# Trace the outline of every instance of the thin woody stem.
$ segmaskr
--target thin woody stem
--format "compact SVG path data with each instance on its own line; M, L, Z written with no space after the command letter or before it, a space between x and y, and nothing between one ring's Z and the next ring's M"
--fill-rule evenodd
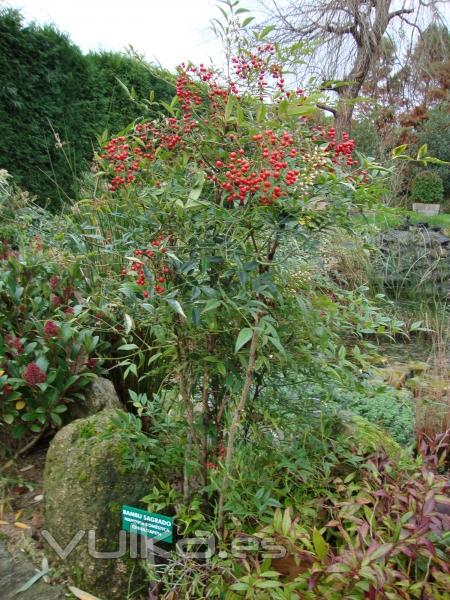
M242 418L242 414L249 396L251 385L253 381L256 361L258 334L259 334L258 327L262 314L258 314L255 320L254 328L251 340L249 354L249 359L246 371L244 383L238 404L234 412L228 435L226 452L225 457L225 473L222 485L222 488L219 500L218 515L218 529L220 533L223 530L224 520L224 501L230 480L230 470L234 452L234 445L238 429Z

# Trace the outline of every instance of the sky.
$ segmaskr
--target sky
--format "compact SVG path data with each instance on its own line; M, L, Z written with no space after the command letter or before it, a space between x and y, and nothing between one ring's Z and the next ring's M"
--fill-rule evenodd
M124 50L131 44L137 52L144 54L149 62L159 62L163 66L170 69L184 61L190 60L195 63L208 63L210 58L220 63L221 43L209 29L209 20L220 15L215 0L6 0L0 1L0 5L20 9L27 22L34 21L41 23L51 23L66 34L85 52L92 50Z
M196 64L209 62L210 57L216 65L222 64L223 54L221 42L214 35L208 26L212 17L221 17L217 6L218 0L0 0L0 6L9 6L20 9L27 22L51 23L68 35L85 52L92 50L124 50L131 44L138 53L143 54L149 62L156 62L169 69L173 69L176 65L189 60ZM450 2L439 0L439 7L446 17L450 17ZM250 0L244 5L257 6L257 1ZM394 7L396 2L412 2L412 0L394 0Z

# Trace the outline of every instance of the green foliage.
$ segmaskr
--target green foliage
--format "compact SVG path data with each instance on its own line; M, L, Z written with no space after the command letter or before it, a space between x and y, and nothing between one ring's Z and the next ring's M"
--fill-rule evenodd
M364 344L355 344L355 338L398 333L403 326L369 304L362 291L334 298L332 292L301 275L326 232L349 225L348 212L376 201L384 174L379 166L353 156L353 141L334 143L335 131L314 129L302 116L314 113L320 94L302 95L282 89L284 83L260 85L269 72L280 78L282 54L272 44L260 46L261 63L249 61L257 32L236 44L242 64L248 64L238 85L216 71L188 66L179 68L175 98L150 120L135 121L110 141L104 140L99 155L99 173L90 198L76 203L70 216L71 232L63 241L65 249L82 256L83 272L89 281L92 303L104 301L103 315L116 311L123 316L122 335L117 350L134 409L146 425L141 434L153 432L156 421L151 413L156 398L162 398L162 412L169 414L184 455L182 461L161 429L167 456L172 455L178 477L183 470L183 501L186 505L194 497L210 494L211 510L230 513L231 489L224 493L237 465L231 455L245 456L249 432L243 416L253 414L274 425L273 408L267 400L273 383L292 379L343 380L356 373L364 361ZM263 489L243 485L240 493L248 507L239 513L243 520L247 510L254 520L266 514L279 494L268 477ZM302 410L306 408L298 385L289 399L290 409L299 397ZM343 335L354 336L350 347L342 341ZM271 403L286 413L280 400ZM255 470L262 469L255 454ZM279 399L290 395L279 390ZM298 257L305 258L299 268Z
M44 201L49 197L61 199L65 194L74 195L73 175L85 160L86 140L80 125L86 116L86 102L89 97L89 82L87 69L80 50L64 36L50 27L23 26L20 13L8 9L0 14L0 64L1 80L0 115L0 133L2 140L0 155L1 166L7 169L29 190L40 195ZM74 167L73 173L67 163L66 158Z
M154 68L147 67L136 58L122 54L111 52L91 53L83 57L89 71L90 90L89 113L89 120L86 124L86 133L89 137L92 149L98 136L104 132L119 132L125 124L134 120L145 112L153 112L158 101L171 101L174 87L170 82L172 76ZM127 88L135 101L128 96L123 86ZM142 103L147 100L146 110Z
M163 586L161 597L165 600L171 598L176 581L178 598L204 598L207 592L232 600L240 598L264 600L287 600L298 596L313 599L350 597L361 600L383 594L388 598L403 597L407 600L417 599L417 591L426 592L428 597L444 599L448 585L448 565L446 560L449 520L444 510L438 511L437 506L447 506L448 481L435 476L421 460L404 459L386 454L382 447L382 436L374 447L368 447L359 433L356 437L349 430L332 433L332 440L322 436L320 451L326 451L326 460L321 463L317 455L319 448L309 444L309 435L304 435L303 454L298 448L283 461L288 444L255 449L254 454L265 452L270 456L268 478L274 475L279 484L285 472L289 492L303 487L305 494L286 496L282 508L275 508L260 520L252 518L245 527L238 517L235 522L237 532L221 542L217 553L204 565L179 558L151 570L151 579L157 579ZM252 486L253 448L249 444L250 464L243 460L238 470L238 487L242 476ZM165 504L160 495L164 490L154 490L150 496ZM240 506L236 495L232 506L239 513ZM211 525L205 527L195 510L204 532L211 531ZM312 485L304 487L305 475ZM256 494L260 500L265 495L261 491ZM312 461L304 473L308 458ZM171 503L177 503L171 491ZM281 473L275 473L277 463ZM291 460L296 453L297 462Z
M82 325L84 319L75 317L81 308L77 306L76 273L73 268L61 268L61 264L50 262L36 241L28 252L24 250L11 250L5 242L0 249L0 325L2 333L0 337L0 372L1 418L6 429L15 438L20 438L31 432L39 433L44 429L62 426L61 414L67 410L67 404L82 397L81 393L89 384L92 376L99 369L94 358L99 339L92 330Z
M429 170L425 171L421 171L415 175L411 183L410 197L413 202L434 203L439 204L443 198L443 185L442 178L435 172Z
M419 146L424 144L428 145L430 155L434 156L444 161L450 162L450 128L449 105L444 102L442 105L432 109L428 113L428 118L421 124L417 127L417 142ZM447 165L438 166L430 165L430 169L440 175L443 181L445 197L450 195L450 170Z
M183 463L183 443L185 439L185 426L181 420L168 415L167 407L174 400L170 394L163 394L159 396L155 395L152 402L145 402L145 407L137 400L133 401L134 408L137 408L138 416L129 412L118 412L117 416L112 420L113 426L103 437L113 436L121 441L122 467L129 472L145 472L154 469L164 481L177 482L182 475ZM130 396L135 398L139 396L130 389Z
M153 89L159 98L166 99L172 88L135 59L112 53L84 55L66 36L49 26L23 25L21 14L8 8L0 12L0 134L2 141L0 152L0 167L7 169L24 188L37 195L43 204L49 199L54 207L64 200L79 197L77 178L88 169L93 156L97 138L105 129L116 130L121 128L121 124L142 115L142 109L129 100L116 78L121 78L141 96L146 98Z
M405 446L411 445L414 441L414 409L408 392L392 388L388 386L379 386L364 384L362 391L342 391L336 394L336 401L338 405L374 423L387 430L394 440Z
M370 113L370 116L353 122L352 125L352 135L355 140L358 150L367 156L370 156L379 160L385 159L383 144L375 124L375 115Z
M159 579L181 598L332 598L337 592L362 599L384 585L392 596L398 590L393 571L413 587L418 579L436 593L441 593L418 558L418 546L424 551L439 581L440 540L432 553L426 535L416 530L410 536L414 566L405 566L411 554L398 545L402 524L417 525L420 502L441 489L423 472L415 478L409 456L399 452L395 458L404 463L410 492L400 468L381 452L368 457L381 438L389 450L398 446L381 431L357 419L358 437L337 414L344 408L364 416L391 431L397 440L407 445L412 429L411 406L387 387L364 381L378 340L404 335L405 323L389 314L389 301L382 294L370 299L365 279L324 266L324 242L333 248L355 222L350 215L373 204L381 194L386 171L353 152L352 140L337 141L332 127L325 131L303 118L314 113L321 96L312 90L307 95L285 89L282 72L287 51L263 42L265 31L235 33L236 6L231 2L221 30L231 49L237 48L237 83L225 75L189 65L178 69L175 98L161 103L158 110L151 95L145 104L149 118L136 119L144 111L137 64L110 54L80 57L90 82L84 108L91 111L86 127L99 123L101 128L121 129L124 114L132 123L113 138L102 137L97 169L84 177L82 199L52 220L46 211L35 209L17 190L12 193L3 176L0 187L7 218L1 225L0 323L2 326L0 393L6 417L2 417L15 436L59 426L59 414L85 388L92 353L104 353L103 339L108 341L108 368L117 383L130 412L119 412L103 436L117 439L121 468L128 471L157 471L153 488L144 499L151 511L171 511L181 535L195 535L198 528L219 535L225 552L232 537L244 531L257 541L273 536L304 562L305 571L285 582L282 572L257 555L243 560L216 554L209 564L183 563L182 559L157 567L166 573ZM356 263L370 251L366 245L349 244ZM101 93L121 81L111 104ZM398 544L386 564L383 544ZM342 564L359 578L337 576ZM87 439L97 434L89 428L82 433ZM93 138L96 124L82 142Z
M416 598L419 590L432 598L444 598L448 585L448 566L446 562L446 539L449 522L447 515L436 511L436 503L444 499L448 485L444 480L436 479L425 467L418 471L416 465L400 468L381 451L366 458L357 468L344 475L333 478L330 483L322 518L317 518L313 528L304 527L301 507L297 519L289 512L276 512L272 525L255 535L259 537L275 537L291 553L301 558L291 589L299 592L301 596L312 600L325 598L338 599L345 597L361 599L382 594L388 597ZM276 598L281 597L269 592L264 598ZM242 589L241 597L252 598Z
M29 197L9 185L4 173L0 181L0 204L3 220L0 226L0 363L0 384L2 440L12 444L10 436L17 439L62 425L61 415L66 411L69 403L82 398L82 392L89 384L94 373L100 371L94 357L105 348L91 326L93 322L83 304L80 284L83 278L76 262L46 247L41 237L36 235L37 230L52 241L56 226L46 212L29 202Z

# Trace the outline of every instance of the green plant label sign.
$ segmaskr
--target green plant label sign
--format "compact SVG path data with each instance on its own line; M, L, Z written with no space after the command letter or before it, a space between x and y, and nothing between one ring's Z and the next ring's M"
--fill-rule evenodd
M173 517L158 514L149 512L136 508L128 506L122 506L122 530L157 540L171 543L173 540Z

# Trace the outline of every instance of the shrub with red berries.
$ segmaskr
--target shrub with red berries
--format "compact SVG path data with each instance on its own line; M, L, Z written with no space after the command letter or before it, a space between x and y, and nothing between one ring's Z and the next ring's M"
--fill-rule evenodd
M285 51L266 41L264 32L253 32L253 36L230 40L229 48L238 48L225 73L204 65L181 64L178 68L173 102L163 106L159 117L132 124L125 133L106 142L98 155L103 201L114 211L124 211L139 228L139 242L123 251L120 291L129 310L139 310L139 328L146 328L145 344L153 351L148 363L150 372L165 368L167 385L177 386L186 426L188 472L196 462L204 480L217 464L228 467L233 451L233 434L225 429L239 426L257 371L268 372L287 355L285 347L292 335L292 325L283 310L290 293L286 281L286 262L314 244L318 231L348 222L349 211L370 199L370 178L355 155L355 144L348 134L337 140L335 129L318 126L318 90L290 89L284 67ZM124 343L123 351L137 350L140 365L146 365L143 349ZM198 398L203 398L202 412L193 409ZM233 36L236 29L230 20L228 32Z

